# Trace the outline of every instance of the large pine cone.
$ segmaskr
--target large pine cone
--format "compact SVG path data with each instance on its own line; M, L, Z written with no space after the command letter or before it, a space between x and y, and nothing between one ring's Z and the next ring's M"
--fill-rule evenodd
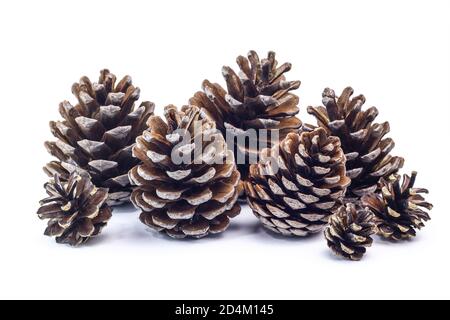
M338 206L350 181L346 176L345 165L345 159L338 137L329 137L324 129L318 128L311 132L291 133L282 141L280 145L263 151L259 164L251 165L249 179L244 183L250 207L266 228L278 233L285 235L305 236L311 233L319 232L328 221L329 217Z
M432 204L428 203L421 194L428 193L428 189L418 188L413 188L417 173L413 171L411 177L405 174L402 182L400 175L392 175L387 179L381 179L380 183L381 191L379 194L366 195L362 199L362 203L370 209L375 214L377 227L377 233L384 238L395 241L409 239L416 236L416 229L420 229L424 226L424 222L430 220L429 214L420 208L432 209Z
M371 237L375 232L375 225L373 221L373 215L367 208L357 207L353 204L350 203L345 206L341 206L335 214L331 217L329 226L326 228L324 233L329 247L335 254L344 258L352 260L360 260L366 252L366 247L370 247L374 241Z
M365 102L365 97L361 95L352 98L353 89L349 87L343 90L341 96L337 98L334 91L328 88L323 91L323 107L308 107L308 112L316 117L320 127L325 128L329 134L339 137L347 160L346 165L348 177L352 180L347 193L348 199L357 198L376 191L378 183L380 179L398 171L403 165L404 159L400 157L394 157L389 154L394 147L394 141L390 138L382 139L390 130L388 121L381 124L373 123L379 112L374 106L362 112L362 107Z
M146 127L146 122L149 116L153 114L154 106L151 102L144 102L136 109L135 102L139 99L140 89L132 85L131 77L126 76L116 84L116 76L107 70L102 70L98 83L93 83L86 77L82 77L79 83L73 84L72 91L78 100L78 104L74 107L67 101L62 102L59 107L59 111L64 120L49 123L52 133L58 140L54 142L46 142L46 146L49 152L60 160L49 163L43 170L49 175L60 174L63 179L67 179L72 171L87 172L92 178L93 183L98 187L109 188L108 205L118 205L129 201L131 190L131 185L127 175L129 170L138 163L137 159L133 159L131 149L137 136L141 134Z
M49 219L48 225L44 234L48 236L56 236L56 243L68 244L72 246L77 246L87 241L91 238L98 235L111 217L111 209L106 205L106 201L108 194L108 190L103 188L96 188L92 183L88 175L83 175L73 172L69 177L66 182L62 182L57 174L51 181L45 184L45 188L49 196L39 202L41 206L37 213L40 219Z
M221 134L210 119L201 118L198 107L184 107L180 113L173 105L165 108L166 123L158 116L151 117L148 123L149 127L136 141L133 154L143 162L130 171L129 176L133 183L137 185L131 197L133 203L142 210L140 218L143 223L152 228L165 233L174 238L182 238L189 237L200 238L210 234L215 234L225 231L229 224L231 218L240 213L240 207L236 200L240 192L239 187L240 175L234 162L232 152L227 149L226 144ZM179 161L181 156L186 161Z
M240 70L239 76L229 67L223 67L222 72L227 85L226 91L219 84L211 83L206 80L202 83L203 92L197 92L194 97L190 99L190 104L200 107L216 122L217 126L226 137L226 133L234 139L234 150L236 162L243 178L247 176L250 163L257 163L259 150L272 147L272 138L277 145L290 132L295 131L301 127L301 121L294 116L299 112L298 104L300 98L289 92L299 88L301 81L286 81L284 74L291 69L291 63L285 63L278 67L274 52L269 52L267 58L260 60L256 52L250 51L247 58L240 56L236 59ZM244 140L246 136L251 142L259 145L253 145ZM237 139L241 139L242 143L237 143ZM267 132L259 131L264 128Z

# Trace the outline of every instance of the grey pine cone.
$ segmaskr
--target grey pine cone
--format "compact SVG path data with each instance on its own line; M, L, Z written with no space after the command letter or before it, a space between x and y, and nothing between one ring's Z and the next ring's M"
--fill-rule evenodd
M93 83L86 77L82 77L79 82L72 85L72 91L79 102L74 106L67 101L62 102L58 108L63 120L50 122L51 132L58 140L45 143L47 150L59 160L46 165L44 170L50 177L57 173L63 180L67 180L71 172L85 172L90 175L95 186L109 189L108 204L117 205L128 202L131 194L131 186L128 176L128 171L139 162L133 157L131 149L136 139L146 127L146 122L149 116L153 114L154 106L152 102L143 102L139 107L135 107L135 102L139 99L140 89L133 86L131 76L126 76L118 82L115 75L106 70L102 70L98 83Z

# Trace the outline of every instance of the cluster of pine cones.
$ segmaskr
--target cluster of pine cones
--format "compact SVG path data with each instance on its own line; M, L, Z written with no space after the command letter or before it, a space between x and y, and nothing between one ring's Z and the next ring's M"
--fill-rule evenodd
M141 210L140 219L147 226L174 238L199 238L225 231L233 218L240 213L241 200L246 198L249 206L264 227L273 232L288 236L305 236L323 231L329 247L337 255L353 260L361 259L375 234L393 241L411 239L430 217L427 212L433 206L421 196L428 190L414 187L416 172L401 178L398 172L403 167L404 159L390 154L395 142L386 136L389 132L389 123L375 123L378 111L375 107L365 108L365 96L354 96L352 87L347 88L339 95L327 88L323 92L323 106L308 107L307 111L317 119L316 125L305 124L297 117L299 98L293 92L300 87L300 81L287 81L286 74L291 68L290 62L278 65L274 52L269 52L266 58L260 59L256 52L250 50L249 55L237 57L239 72L224 66L222 72L227 87L204 80L202 87L181 110L171 104L164 108L165 120L154 114L155 105L150 102L137 103L140 97L140 89L134 86L129 75L118 81L115 75L106 70L101 70L98 83L83 77L71 87L77 104L65 101L58 105L62 120L50 122L51 131L57 140L44 143L47 149L56 159L43 168L51 180L44 185L49 196L41 201L38 216L49 221L45 235L55 236L57 242L77 246L98 235L111 217L112 207L131 202ZM253 138L258 143L256 149L248 144L229 143L229 138L236 139L251 132L258 133Z

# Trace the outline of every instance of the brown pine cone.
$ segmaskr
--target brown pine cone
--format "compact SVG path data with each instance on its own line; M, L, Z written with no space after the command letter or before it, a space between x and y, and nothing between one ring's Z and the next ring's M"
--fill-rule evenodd
M373 215L367 208L357 207L353 204L342 205L335 214L331 216L330 223L324 232L329 248L337 255L350 260L360 260L366 252L366 247L371 247L373 240L371 237L375 232L375 225L373 221Z
M361 95L352 98L353 89L349 87L342 92L341 97L336 97L335 92L327 87L322 94L324 107L308 107L308 112L316 117L319 126L325 128L329 134L339 137L347 160L346 164L347 174L351 179L351 183L347 191L347 198L357 198L376 191L379 180L396 172L403 166L404 158L389 155L395 145L393 139L384 137L390 130L388 121L381 124L373 123L378 114L378 110L374 106L362 112L362 107L365 102L365 97Z
M106 205L106 201L108 194L108 190L103 188L96 188L87 175L82 176L75 172L69 175L67 182L62 182L57 174L53 179L44 186L49 196L39 202L41 206L37 213L40 219L49 219L48 226L45 231L44 235L56 237L56 243L68 244L72 246L77 246L98 235L111 217L111 209Z
M62 102L59 107L59 111L64 120L50 122L51 133L59 140L45 143L47 151L60 160L49 163L43 170L50 176L58 173L63 180L67 180L72 171L87 172L92 178L93 183L98 187L109 188L108 205L118 205L128 202L131 191L131 186L128 177L128 171L139 162L132 157L131 149L137 136L141 134L146 127L146 122L149 116L153 113L154 107L153 103L145 102L135 109L135 102L139 99L140 89L132 85L131 77L126 76L116 84L116 75L102 69L98 83L93 83L86 77L82 77L79 83L75 83L71 88L79 103L73 106L67 101Z
M310 132L296 133L289 133L280 145L266 150L262 153L260 162L250 167L249 179L244 183L250 207L266 228L275 232L287 235L305 236L309 234L319 232L328 221L329 217L338 206L350 181L346 176L345 165L345 158L338 137L329 137L324 129L319 128Z
M420 208L432 209L433 205L425 201L421 193L428 193L428 189L418 188L413 188L416 178L417 172L412 172L411 177L405 174L402 182L400 175L392 175L387 179L381 179L380 184L381 192L378 194L367 195L362 198L363 205L369 207L376 217L377 230L377 234L384 238L396 241L408 239L412 238L416 236L416 229L420 229L424 226L424 222L430 220L429 214Z
M247 57L239 56L236 61L240 69L239 76L229 67L223 67L222 73L226 82L227 90L223 89L219 84L211 83L207 80L202 83L203 91L196 93L189 103L199 107L214 120L224 136L228 135L234 139L234 150L236 162L243 178L247 176L250 163L256 163L259 155L258 150L272 147L272 138L277 145L290 132L297 131L301 125L301 121L294 116L299 112L298 104L300 98L289 92L299 88L301 81L286 81L284 74L291 69L291 63L285 63L279 67L274 52L269 52L267 58L260 60L256 52L250 51ZM243 140L245 136L251 141L259 145L251 146L247 140L237 144L238 138Z
M235 165L232 152L227 149L224 139L211 120L202 118L197 107L184 107L180 112L173 106L167 106L165 110L166 124L159 116L152 116L148 123L149 127L137 140L132 154L143 162L129 172L130 180L137 186L131 195L132 202L142 210L140 220L148 226L175 238L193 237L198 238L225 231L231 219L240 213L240 207L237 200L240 191L239 186L240 175ZM178 157L185 159L182 163Z

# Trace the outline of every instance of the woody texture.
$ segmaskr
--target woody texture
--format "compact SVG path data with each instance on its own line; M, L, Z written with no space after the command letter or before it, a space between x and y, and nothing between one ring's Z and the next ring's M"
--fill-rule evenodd
M136 138L145 129L147 119L153 114L154 106L151 102L143 102L138 108L135 104L140 95L140 89L134 86L130 76L126 76L118 82L115 75L106 70L101 70L98 82L93 83L86 77L82 77L79 82L72 85L72 92L77 99L77 105L73 105L67 101L60 103L59 110L63 120L49 122L51 130L57 141L46 142L45 145L50 154L56 157L58 161L52 161L45 166L44 170L50 177L57 173L63 180L67 180L71 172L83 172L90 175L95 186L109 189L108 204L113 205L119 205L130 201L131 187L127 172L138 163L137 159L132 157L132 147Z
M350 203L340 207L335 214L331 217L329 226L325 230L324 234L329 248L338 256L347 259L356 261L361 260L367 249L366 248L371 246L373 242L372 236L375 232L375 226L373 214L367 209Z
M103 188L96 188L87 175L81 175L74 172L68 176L67 182L63 182L57 174L44 186L48 195L48 197L40 201L40 207L37 214L40 219L48 220L48 225L44 234L48 236L55 237L57 243L66 244L73 246L81 245L99 234L106 225L111 216L111 209L106 203L108 195L108 190Z
M243 179L247 178L250 162L256 163L259 157L259 150L273 146L272 139L277 145L290 132L297 131L301 126L301 121L295 116L299 111L298 104L300 99L292 92L300 87L300 81L287 81L285 75L292 67L290 63L278 64L274 52L269 52L266 58L260 59L255 51L250 51L246 57L240 55L236 60L240 71L236 73L233 69L227 66L223 67L222 74L226 83L226 89L216 83L205 80L202 86L202 91L196 93L189 103L197 106L211 118L215 121L224 136L228 135L235 140L233 150L238 167ZM247 136L247 142L237 143L238 139ZM258 143L250 145L249 141Z
M291 133L282 141L280 145L264 151L258 164L254 164L250 168L249 180L245 182L245 186L249 204L255 214L266 228L274 232L284 235L304 236L321 231L328 222L330 216L339 206L350 180L346 175L344 154L339 139L328 135L324 128L317 128L311 132Z
M129 177L136 186L131 198L134 204L142 210L140 220L149 227L175 238L201 238L211 234L217 234L226 230L232 218L241 213L238 202L240 174L236 167L232 152L228 149L223 137L210 119L203 118L197 107L184 107L179 111L175 106L165 107L165 121L158 116L152 116L147 123L149 127L137 140L132 154L143 163L131 169Z
M387 177L402 168L404 162L403 158L390 155L395 145L393 139L384 137L390 130L389 123L385 122L380 124L375 122L378 112L377 108L373 107L363 110L365 99L364 95L353 96L353 88L347 87L338 97L332 89L325 89L322 95L323 99L323 106L315 107L308 107L308 112L316 117L318 125L323 128L331 135L339 137L346 159L347 176L352 180L348 188L347 197L350 201L358 200L362 196L375 192L381 178Z
M380 193L368 195L362 198L362 203L369 208L374 214L376 218L377 230L377 234L386 239L394 241L407 240L416 236L416 232L425 226L425 222L431 219L428 211L432 209L433 205L426 201L423 195L428 193L427 189L414 187L417 172L413 172L410 176L405 174L402 179L400 175L392 175L386 179L380 180Z

